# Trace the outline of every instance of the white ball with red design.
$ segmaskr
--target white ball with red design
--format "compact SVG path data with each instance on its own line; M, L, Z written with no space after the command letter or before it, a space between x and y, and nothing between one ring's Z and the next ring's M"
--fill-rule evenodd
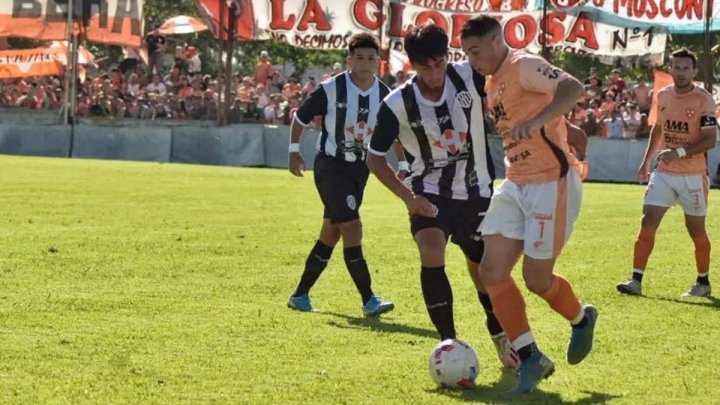
M431 378L440 386L450 388L470 388L474 386L476 378L479 373L479 362L475 350L467 343L457 339L447 339L440 343L432 350L429 360L429 370Z

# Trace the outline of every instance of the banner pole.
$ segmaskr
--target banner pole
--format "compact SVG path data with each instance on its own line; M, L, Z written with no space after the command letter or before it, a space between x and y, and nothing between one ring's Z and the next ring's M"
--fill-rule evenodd
M712 36L710 28L712 19L713 5L713 0L706 0L706 2L704 36L704 81L706 90L712 94L714 78L714 74L713 70L714 61L712 47Z
M69 116L69 105L71 104L70 99L71 96L70 91L70 83L72 71L71 67L72 51L71 45L73 33L73 26L74 0L68 2L68 5L67 14L68 12L66 38L67 46L64 85L64 98L62 118L62 125L68 124Z
M218 126L224 126L224 100L219 96L223 94L225 81L223 71L224 73L223 55L226 46L225 43L225 0L218 0L219 4L218 29L219 47L218 58L219 56L218 65L218 76L217 83L219 84L218 93L218 105L217 120Z
M227 53L225 81L225 102L223 106L224 123L229 125L229 110L231 105L232 91L232 82L233 72L232 59L234 54L235 44L235 31L238 8L238 4L234 1L230 3L228 10L228 39L227 46L228 48Z
M541 37L541 53L543 57L550 63L550 56L549 49L547 46L546 28L547 26L548 0L543 0L543 4L541 21L540 26L541 34L540 39Z

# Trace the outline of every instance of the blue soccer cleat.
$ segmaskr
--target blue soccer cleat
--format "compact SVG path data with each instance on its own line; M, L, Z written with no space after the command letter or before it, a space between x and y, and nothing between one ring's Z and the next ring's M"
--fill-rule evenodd
M378 316L384 313L391 312L394 308L394 304L388 301L384 301L380 296L373 295L368 301L362 308L363 312L366 316Z
M307 293L299 296L290 296L290 297L287 303L287 306L292 309L303 312L314 312L317 310L313 306L309 296Z
M590 352L593 346L594 335L594 331L598 315L598 311L593 305L585 305L583 308L587 322L585 326L581 328L572 328L572 333L568 347L567 356L568 363L573 365L581 362Z
M522 394L532 392L541 381L550 377L555 371L555 365L549 358L539 351L535 351L531 357L521 362L520 366L518 369L518 385L511 393Z

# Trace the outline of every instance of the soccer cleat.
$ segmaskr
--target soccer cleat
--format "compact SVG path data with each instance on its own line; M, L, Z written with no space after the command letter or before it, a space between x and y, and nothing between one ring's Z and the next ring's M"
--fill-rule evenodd
M290 296L288 301L287 306L292 309L303 312L314 312L317 310L313 306L309 296L307 293L299 296Z
M376 295L373 295L362 308L363 312L366 316L378 316L384 313L392 311L394 308L394 303L387 301L385 301L380 297Z
M583 310L587 319L586 324L582 327L574 327L573 326L567 353L567 362L572 365L580 363L590 352L592 350L594 337L594 331L598 315L598 311L593 305L584 305Z
M533 353L531 357L521 362L518 371L518 386L510 392L519 394L532 392L541 381L541 380L549 378L555 371L555 365L549 358L539 351Z
M511 343L504 332L503 334L491 337L494 344L500 361L503 367L515 369L518 368L520 361L517 353L513 349Z
M620 293L628 295L635 295L637 296L642 295L642 284L634 279L630 279L630 280L617 284L616 288Z
M689 290L682 295L682 297L706 297L710 296L711 292L711 286L698 283L695 283Z

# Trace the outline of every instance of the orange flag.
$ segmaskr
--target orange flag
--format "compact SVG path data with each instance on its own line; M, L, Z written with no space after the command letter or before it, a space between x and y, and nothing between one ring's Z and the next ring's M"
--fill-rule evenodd
M12 50L0 51L0 79L18 78L36 76L62 75L62 67L58 60L59 54L63 50L47 48L36 48L38 49Z

